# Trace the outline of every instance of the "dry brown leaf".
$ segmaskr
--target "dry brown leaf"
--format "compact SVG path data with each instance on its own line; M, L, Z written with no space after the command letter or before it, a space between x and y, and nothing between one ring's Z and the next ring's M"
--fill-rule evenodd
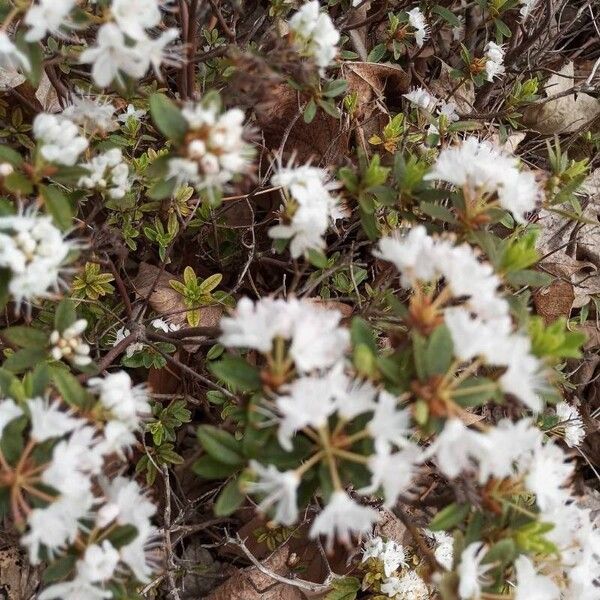
M348 149L349 136L340 119L335 118L319 110L310 125L304 122L300 109L297 93L285 84L279 84L270 95L270 100L257 105L255 111L257 119L257 124L262 130L267 147L274 152L278 152L284 140L283 155L284 159L294 155L297 161L302 163L310 160L327 163L337 162L340 157L345 155Z
M40 577L39 570L29 565L27 559L18 546L11 546L0 550L0 598L7 600L27 600L33 597L36 590L40 582Z
M530 106L523 114L524 121L528 126L542 134L567 133L572 133L580 129L600 115L600 102L595 98L583 92L576 95L570 94L541 104ZM546 83L544 91L547 98L570 90L574 84L574 63L570 60L558 73L551 76Z
M188 326L186 319L186 308L181 295L170 286L170 280L183 280L175 276L165 270L161 271L158 267L145 263L141 263L137 276L133 282L137 295L141 298L145 298L153 290L148 301L153 310L165 317L171 322L182 327ZM199 326L212 327L217 326L224 309L216 305L201 308Z

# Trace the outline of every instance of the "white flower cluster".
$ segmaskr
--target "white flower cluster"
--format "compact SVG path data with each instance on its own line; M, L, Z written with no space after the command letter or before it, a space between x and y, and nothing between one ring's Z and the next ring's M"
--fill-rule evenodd
M449 240L434 238L428 235L424 227L418 225L402 238L390 237L381 239L376 256L394 264L400 273L402 285L407 288L416 287L421 283L444 280L449 300L463 300L463 304L446 308L443 313L445 322L450 331L454 345L454 355L465 363L477 358L492 365L506 367L505 372L498 378L498 384L505 393L512 394L533 411L540 411L543 405L539 395L544 386L542 363L531 354L531 344L528 336L514 331L510 316L508 303L498 291L501 281L489 263L481 262L470 245L464 244L456 246Z
M33 134L40 143L40 153L47 161L68 166L75 165L79 156L88 146L88 140L81 136L78 127L68 119L61 116L45 113L38 113L33 122Z
M223 185L229 182L237 174L242 172L247 168L252 154L251 148L244 140L244 112L238 109L231 109L220 114L220 108L216 102L204 104L200 103L184 107L182 113L189 126L186 149L186 158L172 158L169 162L168 178L176 178L180 184L189 183L198 188L203 188Z
M342 315L337 311L321 309L311 301L262 299L255 303L245 298L239 301L235 315L221 320L222 335L219 341L226 346L252 348L266 355L267 362L272 364L285 343L288 357L280 357L290 369L293 363L298 377L280 387L274 403L278 414L278 440L287 452L293 449L292 439L295 432L309 427L317 432L326 427L328 418L336 414L346 422L360 415L371 414L364 431L375 441L375 453L369 458L367 466L372 476L370 485L360 490L360 494L371 494L382 487L387 505L393 505L401 492L407 488L420 461L421 452L408 438L411 434L409 410L397 408L397 398L384 391L378 391L368 382L355 381L345 373L344 358L349 346L349 332L338 326ZM366 533L378 518L377 510L358 504L341 488L332 493L326 506L313 522L310 533L311 537L325 536L330 547L336 539L349 544L351 533ZM278 520L289 525L298 519L298 510L296 498L300 477L296 471L280 472L271 465L265 467L255 462L252 466L259 481L248 485L247 491L265 496L259 507L264 510L274 507Z
M156 38L149 37L147 30L158 26L161 21L160 0L112 0L111 13L114 20L102 25L98 32L95 47L86 48L81 54L80 62L92 65L92 76L96 84L101 87L106 87L114 81L124 85L123 73L137 80L145 75L149 68L153 68L156 76L160 78L160 64L176 64L176 59L165 47L179 37L179 31L174 28L166 29Z
M525 214L535 209L541 197L541 192L533 172L520 170L518 159L503 152L489 142L481 141L474 137L469 137L459 146L448 148L441 151L431 172L426 175L424 179L443 181L462 188L471 201L479 199L482 195L485 199L494 200L496 195L499 206L511 212L517 222L525 222Z
M9 291L18 307L24 302L31 302L39 298L47 297L51 291L58 292L62 282L60 276L61 267L73 245L63 238L63 234L53 225L50 216L42 216L31 212L20 215L0 217L0 267L8 268L11 272Z
M118 128L118 124L114 118L115 108L110 102L89 96L73 96L72 103L63 109L62 116L67 118L74 123L80 126L85 134L96 133L105 134L114 131Z
M505 53L503 47L489 40L485 48L485 67L486 79L491 82L496 77L503 75L505 71L504 60Z
M292 16L288 23L293 42L301 54L313 58L321 72L333 62L338 52L337 44L340 39L340 35L328 14L320 11L319 0L312 0L302 5L300 9Z
M414 29L415 43L420 49L423 45L429 34L429 28L423 14L419 8L416 7L408 11L409 25Z
M283 223L269 228L269 236L276 239L291 239L290 252L293 258L297 258L312 250L322 250L326 246L324 236L331 223L342 216L338 203L338 199L330 192L340 186L335 182L328 182L328 176L326 170L306 165L301 167L291 168L281 168L271 179L272 185L283 187L289 195L290 199L282 211L283 215Z
M594 527L588 510L579 508L571 495L570 482L575 470L562 448L551 442L543 443L543 433L526 418L514 423L504 419L495 427L482 433L470 430L461 421L454 419L447 422L442 432L427 451L435 456L439 470L451 479L463 472L475 472L481 485L491 478L501 480L510 478L519 481L534 495L540 512L539 521L553 526L545 538L555 544L560 553L561 561L558 567L550 557L547 565L542 561L537 567L545 576L534 574L519 577L519 565L517 564L518 588L529 588L531 575L547 591L543 598L550 600L561 598L556 582L563 582L567 589L564 598L598 598L598 593L592 582L600 575L600 534ZM483 543L477 543L466 548L461 557L459 572L461 578L460 597L466 599L479 597L486 567L479 565L485 553ZM524 600L531 597L522 590L515 596Z
M570 447L578 447L582 442L585 436L585 432L580 414L577 408L563 401L556 405L556 414L559 420L558 426L563 430L563 436L566 444Z
M28 10L24 20L25 24L30 27L25 36L25 40L29 42L35 42L43 39L47 33L54 34L60 37L62 33L61 28L70 26L69 14L76 4L75 0L37 0Z
M81 335L87 327L87 321L80 318L62 332L54 330L50 336L50 343L52 344L51 355L57 361L65 358L77 366L84 366L89 365L92 361L89 355L90 351L89 345L83 341Z
M134 387L127 373L120 372L90 381L92 391L98 394L99 403L108 418L102 431L88 421L62 409L58 403L36 398L27 401L27 410L18 406L10 399L0 402L0 436L11 421L27 413L31 423L30 437L33 444L55 440L52 456L39 475L39 481L54 494L40 493L48 505L27 510L27 529L20 540L28 548L31 564L38 564L42 547L50 558L62 553L77 539L84 540L91 520L94 530L99 531L132 524L138 531L135 539L116 550L107 539L100 543L91 542L77 562L75 579L51 586L40 595L41 599L76 600L82 598L109 598L113 596L102 585L112 578L119 564L125 564L139 581L147 581L152 571L145 548L157 533L150 520L156 509L143 493L138 484L123 477L107 481L102 473L105 457L115 454L120 455L136 441L133 432L140 427L140 419L151 411L144 388Z
M127 164L123 159L121 148L113 148L93 158L88 163L82 163L80 166L89 170L89 175L81 177L78 183L81 186L88 189L95 189L106 191L109 197L115 199L122 199L131 187L131 182L129 176L129 168Z

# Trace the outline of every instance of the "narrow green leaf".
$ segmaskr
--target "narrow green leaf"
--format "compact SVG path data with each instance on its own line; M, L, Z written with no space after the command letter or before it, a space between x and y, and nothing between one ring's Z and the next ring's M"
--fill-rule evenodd
M29 326L14 326L3 330L0 335L12 344L24 348L45 348L48 344L48 336L45 331Z
M215 504L214 511L217 516L227 516L231 514L240 507L245 498L239 487L237 479L232 479L223 489L219 495Z
M163 94L155 93L150 98L150 112L155 125L162 134L167 138L179 144L183 141L188 129L188 124L175 103Z
M202 425L198 429L197 433L199 440L207 454L218 461L232 466L239 467L245 463L245 459L242 454L241 443L234 438L231 434L224 430L210 425Z
M48 186L40 185L39 189L47 209L60 229L65 230L71 228L73 224L74 211L68 199L63 193L58 186L52 185Z

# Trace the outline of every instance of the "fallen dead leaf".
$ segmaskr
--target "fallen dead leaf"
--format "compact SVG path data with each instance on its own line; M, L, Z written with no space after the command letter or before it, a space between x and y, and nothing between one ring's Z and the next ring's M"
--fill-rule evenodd
M29 565L26 557L21 551L19 547L15 545L0 550L0 598L7 600L28 600L33 597L40 582L40 575L39 570Z
M258 125L262 130L267 147L273 152L278 152L285 141L282 158L285 160L293 155L298 163L303 163L312 160L317 162L336 163L348 150L349 136L341 120L331 116L319 109L312 122L308 124L304 122L296 92L287 85L280 84L271 92L269 101L265 101L256 106L255 111Z

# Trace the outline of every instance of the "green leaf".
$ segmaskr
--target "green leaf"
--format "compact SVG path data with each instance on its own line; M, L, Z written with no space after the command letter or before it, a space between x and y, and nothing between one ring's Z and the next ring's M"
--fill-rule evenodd
M0 335L14 345L24 348L45 348L48 344L48 334L42 330L29 326L15 326L3 330Z
M361 587L361 584L359 579L355 577L345 577L343 578L334 580L332 584L332 590L325 596L324 600L355 600Z
M84 388L74 376L64 368L56 367L52 367L51 370L52 376L52 380L65 402L73 406L81 407L85 405L87 398L87 394Z
M0 268L0 310L4 309L10 297L9 289L8 287L10 282L11 276L11 270L4 268Z
M453 357L453 345L452 338L448 329L445 325L439 325L433 332L429 338L425 355L425 363L428 376L445 373L451 365Z
M464 521L470 510L471 506L467 503L462 504L452 503L439 512L432 520L429 525L429 529L433 531L446 530L450 529Z
M188 130L188 124L181 112L174 102L162 94L156 93L150 97L150 112L155 125L164 136L178 144L182 143Z
M324 269L327 267L328 261L327 257L322 251L314 249L309 249L307 257L310 264L314 266L319 269Z
M235 389L242 391L251 391L259 389L261 384L260 374L257 368L251 365L244 359L238 356L226 355L221 360L212 362L208 366L214 375Z
M500 19L496 19L494 22L496 29L497 33L504 37L509 38L513 35L509 27Z
M217 516L228 516L234 512L241 505L245 498L245 496L240 490L237 479L231 479L223 489L216 500L214 511Z
M63 299L57 306L54 318L54 326L57 331L62 332L73 324L77 319L74 302L69 299Z
M363 344L366 346L375 354L377 353L377 341L372 329L366 321L359 317L353 317L351 325L351 340L354 345Z
M433 12L437 14L449 24L453 27L460 27L461 23L459 19L452 11L445 7L440 5L435 5L432 10Z
M165 179L161 180L152 185L152 186L147 192L147 197L153 200L162 200L166 198L170 198L175 191L177 184L176 178L172 177L173 178Z
M6 145L0 145L0 162L7 162L13 166L16 167L20 166L23 162L23 159L20 154L8 146Z
M543 287L551 284L555 277L545 272L528 269L523 270L507 274L506 278L510 284L514 287L530 286L533 287Z
M333 101L328 100L318 99L318 105L328 114L334 118L338 119L341 115L339 110Z
M216 273L203 280L199 287L199 291L204 294L208 293L215 289L220 283L223 277L221 273Z
M3 364L3 368L14 373L19 373L35 366L46 358L46 350L37 348L25 348L18 351L8 357Z
M218 461L225 464L237 467L241 466L246 462L242 452L241 442L237 441L231 434L224 430L210 425L203 425L198 428L197 433L199 440L207 454Z
M129 524L116 527L107 537L107 538L115 549L118 549L129 544L135 540L138 535L138 529L134 525Z
M33 191L33 186L30 180L24 175L17 171L15 171L3 179L3 184L6 189L11 192L18 195L30 195Z
M331 98L339 96L345 92L348 86L347 81L342 79L331 81L324 87L323 95Z
M303 115L304 122L308 124L312 122L316 116L317 106L314 99L312 97L307 104L304 110Z
M74 569L77 557L69 554L62 556L49 565L44 571L42 575L42 581L46 584L53 583L67 578L67 577Z
M382 43L375 46L370 52L367 57L367 62L377 63L383 58L387 51L385 44Z
M58 186L52 185L50 186L40 185L39 189L47 209L60 229L66 230L72 227L73 223L74 211L68 199L63 193Z
M429 216L447 223L454 224L457 222L456 218L454 214L451 210L446 207L439 204L427 202L420 202L420 208L425 214Z
M502 566L507 565L515 559L517 555L517 550L516 545L513 539L508 538L499 541L493 545L491 547L485 555L482 561L483 564L497 563Z
M239 466L229 465L224 463L206 454L192 464L192 469L196 474L205 479L210 480L226 479L239 470Z

